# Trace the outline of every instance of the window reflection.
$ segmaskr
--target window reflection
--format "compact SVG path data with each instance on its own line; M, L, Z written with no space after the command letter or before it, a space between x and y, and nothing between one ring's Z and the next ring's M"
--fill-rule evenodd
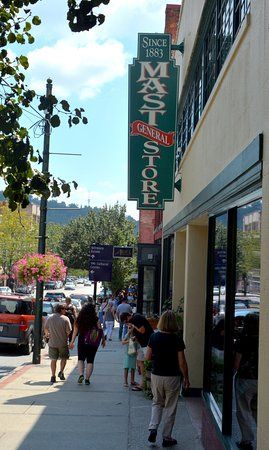
M215 234L214 261L214 276L213 299L212 341L211 358L211 393L221 413L222 412L223 392L224 353L224 332L225 310L226 288L226 274L227 252L227 214L216 217Z
M256 433L257 391L258 365L259 314L260 296L260 261L261 215L262 201L259 200L237 209L237 244L236 277L236 287L234 321L234 340L235 346L234 350L235 368L236 373L235 378L234 398L233 407L233 436L236 442L240 442L248 448L255 449Z

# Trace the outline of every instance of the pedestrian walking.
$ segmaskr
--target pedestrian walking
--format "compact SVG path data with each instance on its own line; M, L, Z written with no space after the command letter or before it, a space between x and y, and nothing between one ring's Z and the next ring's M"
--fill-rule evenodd
M60 370L58 376L61 380L65 380L64 371L66 364L66 362L69 357L68 341L68 337L71 332L72 327L69 319L65 315L66 307L62 304L57 304L55 307L55 313L47 319L44 330L45 331L45 335L48 340L49 352L49 357L51 360L51 383L56 383L56 376L57 360L60 359Z
M122 340L122 336L126 334L127 332L127 327L121 318L122 314L125 313L132 314L132 308L127 302L125 297L123 296L122 295L122 300L118 307L117 308L116 313L116 317L119 323L119 334L118 336L120 341Z
M103 347L105 346L105 338L102 327L96 313L93 305L89 304L85 304L79 313L74 325L74 329L71 341L69 345L70 350L74 348L74 343L78 334L78 370L79 374L78 383L82 385L84 378L84 372L85 360L86 362L85 384L89 385L91 376L93 371L94 361L96 353L101 342Z
M105 297L102 301L102 302L99 309L98 316L99 320L102 325L104 324L104 319L105 309L106 309L108 302L107 304L107 300Z
M110 341L112 341L112 335L114 324L115 314L114 309L114 305L112 300L110 300L105 310L104 316L105 328L105 334L106 338Z
M137 356L137 361L141 376L141 381L139 385L133 387L132 390L137 391L142 391L143 387L144 366L145 354L146 350L150 337L153 333L153 329L147 319L142 315L138 313L134 314L126 312L128 313L122 313L120 317L122 322L132 326L134 334L139 345Z
M175 315L172 311L165 311L160 318L157 327L158 331L152 334L150 338L146 353L146 360L152 361L151 387L153 396L151 417L149 427L150 434L147 440L152 443L156 442L157 431L163 415L163 430L162 434L163 438L162 447L171 447L177 444L177 440L171 437L172 431L175 419L180 390L181 378L181 373L183 377L183 388L189 388L188 368L184 352L185 346L183 340L179 335L179 331Z
M125 345L124 366L124 387L128 387L129 386L128 381L128 375L130 369L130 385L132 386L136 386L137 384L135 381L135 374L137 354L138 344L136 340L136 338L134 334L133 328L129 325L127 334L123 337L122 344Z
M65 300L65 304L66 310L65 314L69 319L71 324L72 330L70 334L69 335L69 341L71 341L74 325L75 320L77 316L76 308L74 306L70 297L66 297Z

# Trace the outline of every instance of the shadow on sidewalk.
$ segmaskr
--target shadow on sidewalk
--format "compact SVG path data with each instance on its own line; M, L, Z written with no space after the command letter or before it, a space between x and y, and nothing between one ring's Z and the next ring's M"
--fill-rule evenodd
M67 362L66 381L59 381L52 385L47 381L50 377L49 361L45 359L41 365L34 366L15 383L1 391L7 398L2 404L4 414L0 413L1 431L5 431L5 435L0 437L0 448L7 450L72 450L126 450L128 437L129 403L129 392L124 391L122 387L122 372L121 351L113 351L112 344L111 349L99 350L96 359L95 367L90 386L78 385L77 380L78 375L75 365L74 356Z

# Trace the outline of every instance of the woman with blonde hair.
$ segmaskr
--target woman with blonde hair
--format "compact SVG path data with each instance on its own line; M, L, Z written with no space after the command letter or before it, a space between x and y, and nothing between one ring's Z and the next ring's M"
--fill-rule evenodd
M158 331L152 334L150 338L146 353L146 360L152 360L151 388L153 395L151 418L149 426L150 435L149 433L148 441L152 443L156 442L157 431L163 415L164 416L163 425L163 447L171 447L177 444L176 439L173 439L171 435L175 419L179 395L180 391L181 373L183 377L183 388L189 388L188 368L184 353L185 345L179 334L179 330L175 314L169 310L163 313L158 323Z

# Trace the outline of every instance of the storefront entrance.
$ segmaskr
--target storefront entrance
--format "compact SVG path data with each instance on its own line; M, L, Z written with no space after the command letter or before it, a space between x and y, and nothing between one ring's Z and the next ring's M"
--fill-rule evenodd
M205 397L217 424L225 438L232 443L243 441L250 441L255 449L256 429L258 362L259 317L260 295L260 255L261 221L262 199L257 199L228 210L222 214L210 218L209 229L208 274L207 295L207 306L204 387Z

